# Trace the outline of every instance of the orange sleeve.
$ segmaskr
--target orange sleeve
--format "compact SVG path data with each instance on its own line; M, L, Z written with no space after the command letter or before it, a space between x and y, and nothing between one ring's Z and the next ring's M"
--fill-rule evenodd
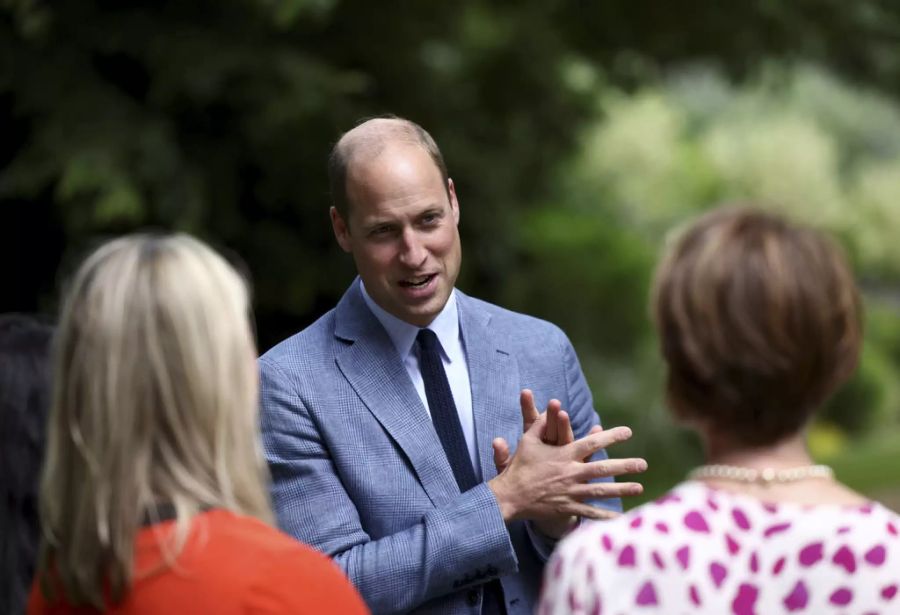
M283 556L254 571L256 579L249 588L246 600L247 613L255 615L270 615L292 613L300 615L313 614L369 615L369 611L359 594L337 566L327 557L306 547L298 546L297 550L292 549Z

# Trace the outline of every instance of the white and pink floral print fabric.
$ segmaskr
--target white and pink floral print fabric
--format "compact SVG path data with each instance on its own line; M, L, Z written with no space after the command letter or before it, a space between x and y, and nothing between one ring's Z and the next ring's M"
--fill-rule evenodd
M698 614L774 615L779 613L900 615L900 516L874 502L861 506L769 504L750 497L712 489L699 482L685 482L655 502L637 508L613 521L587 524L562 541L545 569L543 594L539 608L539 615L576 614L612 615L627 614Z

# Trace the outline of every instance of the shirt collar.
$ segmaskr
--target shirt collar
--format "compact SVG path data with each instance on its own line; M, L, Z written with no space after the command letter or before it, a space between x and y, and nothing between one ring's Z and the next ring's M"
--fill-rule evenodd
M418 332L420 328L404 321L389 313L376 304L367 292L361 279L360 287L364 301L385 329L391 339L401 358L405 360L414 346ZM459 346L459 326L458 307L456 299L456 290L453 289L443 309L427 327L435 333L443 350L446 359L452 363L455 355L453 349Z

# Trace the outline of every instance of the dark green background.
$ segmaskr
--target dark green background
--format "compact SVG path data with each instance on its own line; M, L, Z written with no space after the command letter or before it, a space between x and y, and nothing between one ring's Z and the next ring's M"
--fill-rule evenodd
M333 140L361 118L390 112L425 125L441 146L461 198L464 259L460 288L471 294L553 320L568 330L581 356L604 418L646 427L646 437L631 446L662 470L650 482L675 479L700 456L690 439L672 430L659 401L660 369L646 317L646 291L664 227L682 221L706 202L737 194L698 172L690 193L694 203L640 225L612 200L616 193L590 166L588 135L611 116L612 101L654 88L664 93L671 77L702 65L726 89L766 80L774 93L796 66L813 66L839 81L844 91L864 90L896 107L900 81L900 3L889 1L642 2L638 1L567 2L550 0L429 2L223 0L216 2L153 2L0 0L0 242L4 251L2 311L55 312L62 282L86 251L108 237L140 228L192 232L243 261L252 276L259 342L262 350L314 320L334 304L353 276L352 263L335 246L329 225L325 160ZM895 378L900 339L889 308L881 309L882 370L856 386L831 418L841 438L859 441L877 428L887 379ZM874 270L875 288L894 292L896 278ZM869 270L850 233L845 238L864 278ZM683 134L702 129L701 112ZM860 456L841 443L836 455ZM895 428L899 414L892 405L887 412ZM641 178L642 168L622 169Z

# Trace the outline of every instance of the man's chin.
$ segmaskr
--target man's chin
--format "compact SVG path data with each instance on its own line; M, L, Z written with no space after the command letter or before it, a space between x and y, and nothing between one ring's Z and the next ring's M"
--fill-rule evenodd
M428 310L421 310L419 311L413 311L407 312L406 317L401 319L406 322L415 326L424 328L430 324L435 319L439 312L440 311Z
M412 305L408 304L403 305L401 309L394 315L402 320L415 326L424 327L431 323L441 311L446 302L441 303L439 299L435 297L426 302Z

